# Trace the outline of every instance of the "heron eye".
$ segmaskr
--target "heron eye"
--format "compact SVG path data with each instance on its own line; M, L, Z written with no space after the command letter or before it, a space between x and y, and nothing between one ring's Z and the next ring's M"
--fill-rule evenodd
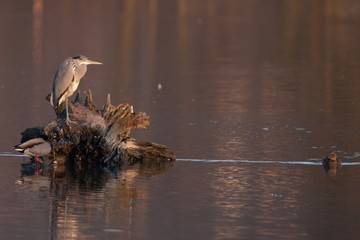
M72 57L72 59L81 59L83 58L79 55L77 56Z

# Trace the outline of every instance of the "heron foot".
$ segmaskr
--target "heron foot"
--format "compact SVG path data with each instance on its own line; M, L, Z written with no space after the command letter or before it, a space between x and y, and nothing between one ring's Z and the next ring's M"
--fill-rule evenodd
M65 125L69 127L71 127L71 125L75 125L78 123L75 121L69 119L71 118L66 118L65 121Z

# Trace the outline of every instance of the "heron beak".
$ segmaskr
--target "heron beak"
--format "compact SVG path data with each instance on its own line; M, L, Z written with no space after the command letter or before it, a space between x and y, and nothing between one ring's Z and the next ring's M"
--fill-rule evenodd
M84 62L86 65L95 64L103 64L103 63L95 61L90 60L86 60L88 61Z

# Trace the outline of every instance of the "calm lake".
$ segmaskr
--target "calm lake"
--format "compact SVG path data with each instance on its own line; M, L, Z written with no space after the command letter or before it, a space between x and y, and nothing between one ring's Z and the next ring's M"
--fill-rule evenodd
M336 1L236 0L186 0L168 1L110 0L101 2L93 0L46 1L42 0L24 1L0 1L0 169L0 239L357 239L360 235L360 41L360 2L353 0ZM105 64L89 67L79 86L80 91L91 89L98 108L105 104L106 94L110 92L113 103L131 103L136 111L147 112L152 124L146 129L133 131L131 136L141 140L157 142L171 147L176 153L178 162L160 167L133 166L120 170L99 169L76 176L67 169L46 169L42 172L24 174L22 165L30 159L15 155L11 147L19 142L22 131L27 128L46 124L57 117L45 97L51 90L53 78L58 66L66 57L82 54ZM320 160L330 151L336 151L345 164L335 173L325 173Z

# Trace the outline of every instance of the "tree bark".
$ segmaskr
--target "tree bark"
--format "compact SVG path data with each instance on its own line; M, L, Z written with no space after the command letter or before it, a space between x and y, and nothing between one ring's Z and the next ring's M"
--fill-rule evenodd
M121 104L117 106L112 105L110 99L110 95L107 96L106 102L103 108L99 110L95 107L90 90L85 93L85 99L83 103L79 92L74 103L69 102L69 112L70 122L66 122L64 116L65 106L63 105L56 109L57 118L44 127L37 127L26 129L22 134L21 142L37 137L42 137L51 143L52 147L52 153L48 158L54 161L67 162L70 158L74 161L89 164L98 164L103 166L130 165L137 163L154 164L160 164L166 162L172 162L176 160L174 152L168 147L156 143L139 141L129 137L130 131L135 128L145 128L150 124L148 115L142 112L134 112L132 106L128 104Z

